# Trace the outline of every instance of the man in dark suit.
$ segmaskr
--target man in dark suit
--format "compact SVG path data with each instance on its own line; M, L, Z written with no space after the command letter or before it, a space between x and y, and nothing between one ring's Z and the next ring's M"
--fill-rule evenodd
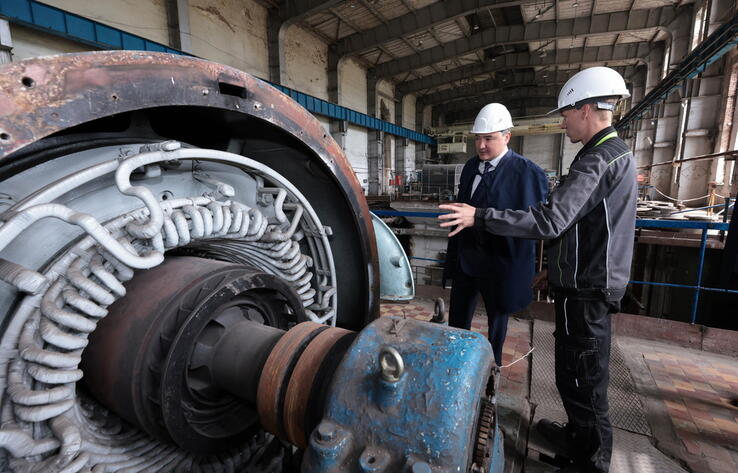
M502 349L507 330L508 315L527 306L532 298L531 282L534 274L535 256L535 241L494 235L481 229L468 228L449 240L443 283L449 278L453 278L449 314L449 325L469 330L480 293L484 302L489 324L489 339L498 365L502 364ZM491 207L524 210L545 200L548 188L546 174L534 163L507 148L513 123L509 112L503 104L494 103L484 106L477 116L472 130L478 155L467 161L461 175L457 201L484 208Z

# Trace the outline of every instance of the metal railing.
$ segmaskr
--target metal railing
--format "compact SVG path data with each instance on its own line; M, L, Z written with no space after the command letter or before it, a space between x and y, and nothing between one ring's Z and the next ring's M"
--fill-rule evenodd
M696 324L700 293L704 291L734 294L738 294L738 290L702 286L705 255L705 251L707 247L708 230L728 231L730 224L724 222L678 221L646 219L637 219L635 227L640 228L663 229L696 229L701 230L701 237L699 249L699 257L696 280L694 285L631 280L629 284L646 285L690 289L694 291L691 311L690 324ZM407 212L379 210L372 211L378 216L395 216L436 218L443 212L425 212L421 211ZM411 259L421 259L432 260L430 258L411 257ZM444 263L440 260L433 260L438 262Z
M701 230L701 237L699 251L699 257L696 280L694 285L667 283L661 283L649 281L630 281L630 284L635 284L668 287L674 287L694 290L690 321L691 324L696 323L697 313L700 295L701 291L707 291L738 294L738 290L702 286L702 280L704 265L705 253L707 242L708 230L714 230L727 231L730 223L718 222L684 221L676 221L645 219L636 219L636 228L680 229L697 229Z
M410 264L412 273L417 285L423 277L428 285L434 285L433 283L437 282L440 284L442 281L442 265L444 261L439 259L410 256ZM413 264L413 261L428 261L439 264L437 265L425 265Z

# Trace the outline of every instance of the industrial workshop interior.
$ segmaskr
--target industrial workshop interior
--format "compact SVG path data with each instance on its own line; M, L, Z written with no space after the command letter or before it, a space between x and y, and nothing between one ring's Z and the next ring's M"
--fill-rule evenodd
M721 0L0 0L0 473L185 472L230 473L738 473L738 212L738 1Z

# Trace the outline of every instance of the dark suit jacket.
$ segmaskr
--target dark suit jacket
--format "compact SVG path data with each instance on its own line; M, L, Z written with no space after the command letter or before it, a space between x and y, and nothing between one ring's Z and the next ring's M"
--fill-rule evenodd
M449 240L443 278L444 287L447 278L453 278L454 271L461 271L470 276L487 278L497 306L497 312L508 314L522 309L530 303L532 296L531 283L535 270L535 240L497 236L477 228L467 228ZM487 185L486 202L472 204L471 189L481 161L478 157L471 158L465 165L461 175L457 201L487 208L525 210L541 201L545 200L548 192L548 183L544 172L533 162L510 150L500 161L491 177L482 179L479 185Z

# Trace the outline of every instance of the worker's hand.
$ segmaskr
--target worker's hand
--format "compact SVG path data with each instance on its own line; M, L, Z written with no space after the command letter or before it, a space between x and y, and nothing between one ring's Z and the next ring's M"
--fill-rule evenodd
M448 213L437 216L439 220L448 220L440 224L441 227L446 227L457 226L454 230L450 232L448 236L451 237L457 234L463 229L474 225L474 217L476 208L464 203L453 203L449 204L440 204L438 209L451 211Z
M539 290L541 291L547 289L548 285L548 271L545 269L535 275L532 282L532 288L535 290Z

